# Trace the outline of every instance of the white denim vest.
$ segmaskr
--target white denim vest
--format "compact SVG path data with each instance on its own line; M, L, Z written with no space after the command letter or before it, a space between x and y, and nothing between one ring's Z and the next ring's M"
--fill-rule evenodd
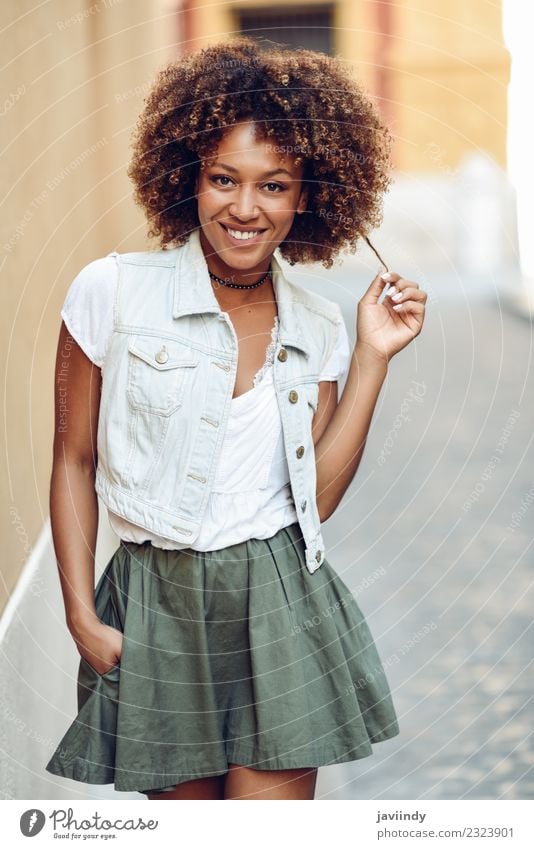
M114 307L114 328L102 369L102 388L97 439L98 458L95 488L107 507L125 519L183 545L195 544L214 480L229 415L238 362L238 340L228 314L222 311L213 292L197 229L182 246L171 250L114 253L119 271ZM281 418L291 489L305 546L307 568L311 574L324 562L325 552L316 500L316 468L311 426L318 402L318 378L334 348L342 319L339 305L288 280L281 268L278 248L272 258L273 285L278 308L280 339L274 358L273 380Z

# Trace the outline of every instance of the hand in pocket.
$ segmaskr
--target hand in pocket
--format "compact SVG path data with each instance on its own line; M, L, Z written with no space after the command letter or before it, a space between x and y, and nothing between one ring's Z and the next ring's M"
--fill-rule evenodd
M121 631L104 623L97 618L86 625L73 636L80 654L98 674L104 675L112 669L121 659L123 635Z

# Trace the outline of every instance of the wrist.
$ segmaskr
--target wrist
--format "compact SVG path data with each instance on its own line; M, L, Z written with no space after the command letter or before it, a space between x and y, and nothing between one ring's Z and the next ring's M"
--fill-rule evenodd
M353 356L359 365L385 375L387 373L389 362L386 354L382 354L376 349L364 342L357 342L353 352Z
M85 633L100 622L95 610L85 608L85 609L76 610L67 616L67 627L72 636L75 637L79 636Z

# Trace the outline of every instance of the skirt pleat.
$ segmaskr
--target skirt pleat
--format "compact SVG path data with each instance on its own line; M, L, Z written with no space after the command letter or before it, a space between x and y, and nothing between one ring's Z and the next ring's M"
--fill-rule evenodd
M101 620L123 632L121 661L102 676L81 657L78 674L78 713L46 767L48 772L88 783L113 783L116 790L147 792L170 790L183 781L227 773L229 762L267 770L313 767L359 759L372 754L372 744L392 738L400 732L386 676L368 625L353 595L327 560L311 575L306 567L301 529L296 522L268 539L253 539L211 552L157 549L148 542L138 544L123 541L108 563L95 589L96 612Z

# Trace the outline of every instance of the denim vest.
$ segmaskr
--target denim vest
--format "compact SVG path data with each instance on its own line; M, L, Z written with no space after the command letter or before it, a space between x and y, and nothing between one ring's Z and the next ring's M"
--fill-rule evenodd
M102 369L102 387L97 438L98 458L95 487L106 506L121 517L166 538L189 547L197 538L216 472L231 405L238 360L238 340L228 314L222 311L213 292L198 230L194 230L185 244L170 250L109 254L115 256L119 272L114 307L114 328ZM316 468L311 423L318 404L319 376L336 343L341 317L340 306L289 281L283 273L277 248L271 266L279 320L280 339L274 358L273 381L280 414L293 499L305 546L306 566L312 574L326 559L316 499Z

